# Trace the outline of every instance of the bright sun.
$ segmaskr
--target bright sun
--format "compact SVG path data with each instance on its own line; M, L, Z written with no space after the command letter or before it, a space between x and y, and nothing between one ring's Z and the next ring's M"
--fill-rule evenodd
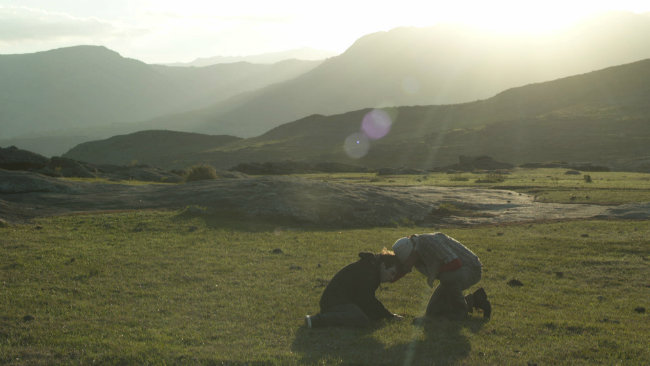
M650 1L644 0L621 0L617 1L605 0L578 1L568 0L525 1L517 0L502 0L482 1L464 0L445 2L428 2L427 10L422 10L425 2L416 0L402 0L403 11L392 9L392 16L396 21L399 17L402 23L423 26L431 25L435 23L452 23L507 34L531 34L547 33L567 27L580 20L604 12L614 10L642 12L650 11Z
M522 33L533 34L551 32L566 27L587 15L584 4L578 2L564 1L561 6L556 2L498 1L500 2L478 2L472 3L473 8L469 11L455 7L451 8L447 17L448 21L499 33L512 34L518 34Z

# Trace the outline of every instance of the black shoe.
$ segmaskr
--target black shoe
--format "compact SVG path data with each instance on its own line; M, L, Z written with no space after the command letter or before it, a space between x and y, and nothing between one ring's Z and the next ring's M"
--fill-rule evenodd
M485 290L482 288L478 288L472 295L473 299L473 307L483 310L484 318L489 319L491 315L491 304L488 299Z

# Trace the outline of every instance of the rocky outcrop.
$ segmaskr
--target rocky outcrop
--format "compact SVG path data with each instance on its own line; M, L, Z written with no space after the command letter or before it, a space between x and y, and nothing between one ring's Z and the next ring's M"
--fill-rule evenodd
M75 193L79 190L75 188L76 183L66 182L50 177L39 174L21 171L12 171L0 170L0 196L5 195L24 193L33 193L37 192L42 193L46 192L51 193Z
M650 204L626 205L618 207L578 204L551 204L536 202L532 196L505 190L424 186L385 187L357 184L346 184L318 181L295 177L272 176L262 177L225 178L181 184L165 184L135 185L68 182L33 173L0 170L0 217L8 221L23 220L31 217L76 212L147 209L179 209L194 206L188 213L198 215L236 217L247 220L279 222L290 225L310 225L330 227L368 227L406 225L423 225L430 226L489 224L556 219L603 218L619 218L650 219Z
M96 168L90 167L78 161L70 159L58 157L52 157L45 168L40 170L41 173L52 176L72 177L91 178L97 177L99 172Z
M171 172L144 165L117 166L113 165L97 165L62 157L53 157L49 159L43 156L12 146L8 148L0 148L0 169L35 172L46 176L55 177L98 178L103 178L111 180L133 180L155 182L177 183L183 180L182 172Z
M32 170L44 168L49 163L49 159L41 155L25 150L20 149L14 146L11 146L7 148L0 147L0 169L19 170Z

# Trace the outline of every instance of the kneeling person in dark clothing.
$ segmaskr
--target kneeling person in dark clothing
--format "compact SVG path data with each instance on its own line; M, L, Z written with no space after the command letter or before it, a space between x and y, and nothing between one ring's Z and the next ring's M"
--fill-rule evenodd
M336 273L325 289L320 300L320 314L305 317L306 327L342 326L363 327L369 326L373 321L385 318L400 318L402 317L387 310L381 302L375 297L375 293L381 282L392 282L398 271L399 259L391 252L385 251L380 254L365 252L359 253L360 260L345 267Z

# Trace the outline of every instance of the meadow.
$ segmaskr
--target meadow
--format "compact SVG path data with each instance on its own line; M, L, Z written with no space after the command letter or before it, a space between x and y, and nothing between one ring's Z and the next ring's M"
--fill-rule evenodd
M650 174L634 172L574 172L578 174L567 174L568 169L556 168L542 168L538 169L516 168L503 173L485 172L459 172L455 173L431 172L421 174L401 175L388 175L384 176L371 173L303 174L299 176L326 181L349 183L357 183L394 186L398 185L424 185L454 187L475 187L497 189L506 189L534 195L538 202L603 204L608 205L650 201Z
M76 364L336 365L347 364L390 365L616 365L644 365L650 363L648 307L650 303L650 223L646 220L583 220L449 228L409 226L339 230L245 222L223 217L191 217L180 211L129 211L39 218L28 224L12 224L0 228L0 364L23 365ZM465 321L434 320L415 326L413 319L422 315L432 291L417 271L395 283L382 285L376 294L388 309L405 317L403 321L383 321L365 330L341 328L305 329L303 317L318 312L318 300L328 280L342 267L356 260L360 251L379 251L401 237L412 233L442 231L463 242L480 257L484 265L482 285L493 304L493 316L488 322L475 312ZM613 178L621 173L591 173L595 187L613 195L602 194L605 200L617 201L613 194L635 190L647 194L646 175L639 176L638 182ZM337 175L311 177L341 181L381 179L388 184L423 184L434 177L352 177ZM569 192L579 180L563 186L560 180L550 179L536 188L541 196L555 188ZM454 176L456 184L477 183ZM517 185L510 177L498 184ZM532 180L523 177L521 187Z

